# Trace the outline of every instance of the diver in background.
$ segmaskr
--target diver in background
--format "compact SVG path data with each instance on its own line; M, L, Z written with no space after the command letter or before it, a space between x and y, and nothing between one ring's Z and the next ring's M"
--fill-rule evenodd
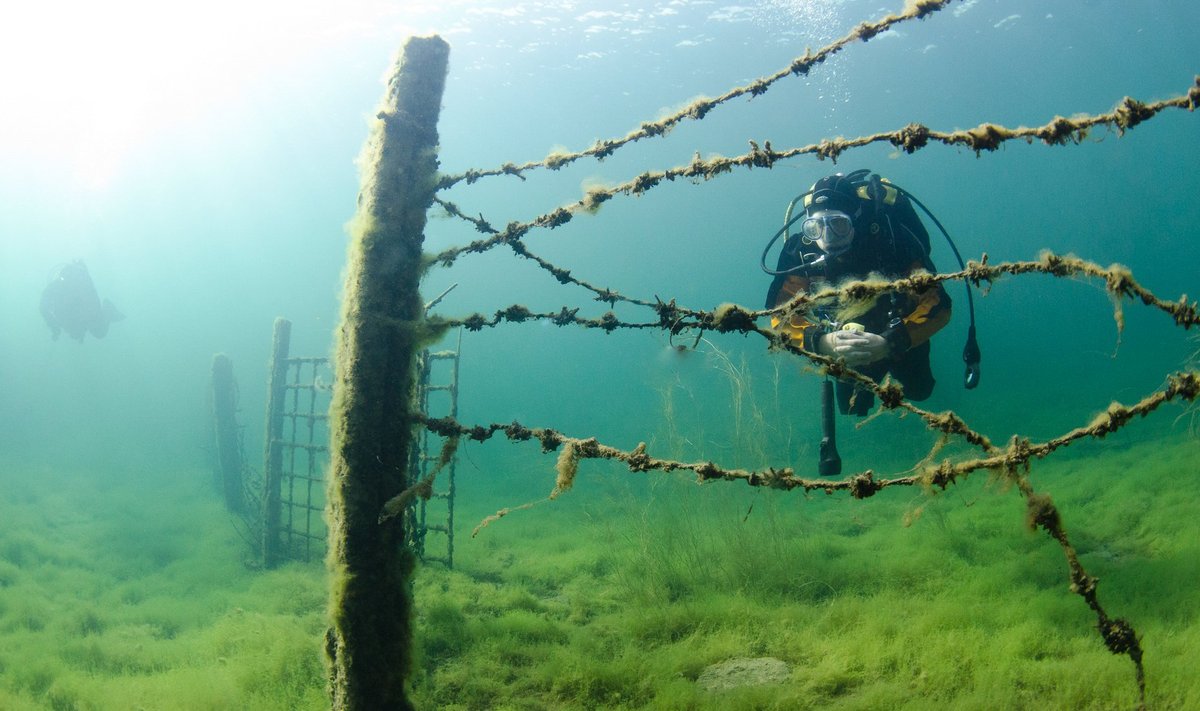
M75 260L60 267L42 293L40 307L41 313L56 341L63 330L74 340L82 342L86 333L90 332L96 338L103 338L107 333L110 324L125 318L107 298L101 301L86 266L82 260Z
M869 171L862 170L846 175L839 173L820 179L804 197L805 216L799 233L785 241L766 299L766 308L778 307L797 294L848 279L862 279L873 273L893 281L921 270L936 272L929 255L929 235L906 195ZM808 314L796 313L787 323L771 322L806 350L842 359L851 367L878 382L889 373L903 385L905 397L918 402L931 396L935 382L930 366L930 337L950 321L951 299L940 285L919 292L889 291L864 304L837 303L818 307ZM866 415L873 404L874 393L841 380L836 383L837 408L844 414Z

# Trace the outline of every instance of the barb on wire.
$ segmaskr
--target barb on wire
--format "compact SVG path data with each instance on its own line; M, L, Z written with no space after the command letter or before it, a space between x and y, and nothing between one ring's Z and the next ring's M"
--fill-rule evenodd
M477 217L473 217L462 212L455 203L443 199L435 195L433 199L435 203L445 210L449 215L463 220L472 223L477 231L486 234L495 234L499 232L481 215Z
M562 307L558 312L534 312L524 305L514 304L497 311L490 317L479 313L456 319L435 317L430 319L437 328L465 327L470 332L498 326L502 323L521 323L529 321L547 321L559 326L574 325L611 332L619 328L628 329L656 329L661 326L656 322L639 323L622 321L613 312L609 311L597 318L586 318L578 315L579 308Z
M614 306L618 301L651 308L655 307L655 303L641 299L625 296L611 289L598 287L576 277L567 269L559 267L539 256L530 252L523 242L516 241L508 243L514 252L520 256L530 260L549 273L561 284L573 284L579 286L596 294L596 300Z

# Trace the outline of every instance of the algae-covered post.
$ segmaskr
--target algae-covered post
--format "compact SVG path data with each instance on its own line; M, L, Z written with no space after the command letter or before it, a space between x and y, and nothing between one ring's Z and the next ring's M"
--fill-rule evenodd
M217 456L220 473L219 485L223 492L226 505L231 512L241 513L245 507L242 473L243 468L236 416L237 402L237 387L234 379L232 361L226 354L216 354L213 359L212 370L213 410Z
M283 474L283 445L284 405L287 389L287 377L291 322L283 318L277 318L274 323L272 353L270 361L264 454L264 470L262 500L264 522L262 548L263 564L267 567L272 567L278 563L281 557L280 544L281 488Z
M407 487L415 358L427 336L418 284L423 265L422 246L426 212L434 198L437 164L437 123L446 75L449 46L437 36L408 39L388 79L385 96L360 159L361 185L348 254L340 325L336 335L335 388L330 412L331 454L328 506L331 622L326 641L332 709L412 709L404 687L411 666L412 618L409 581L415 556L404 547L404 516L378 523L384 504Z

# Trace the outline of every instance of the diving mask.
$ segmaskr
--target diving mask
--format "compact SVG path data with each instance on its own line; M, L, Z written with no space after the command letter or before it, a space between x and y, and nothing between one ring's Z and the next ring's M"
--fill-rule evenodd
M828 210L830 211L820 211L806 218L802 223L802 232L806 243L816 243L820 249L826 253L832 255L840 254L849 248L854 236L853 222L850 216L844 212Z

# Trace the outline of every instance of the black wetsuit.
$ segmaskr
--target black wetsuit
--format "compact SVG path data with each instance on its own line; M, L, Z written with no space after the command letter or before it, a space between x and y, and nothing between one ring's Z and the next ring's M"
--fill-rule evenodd
M41 297L40 311L56 340L63 330L72 338L81 342L89 331L95 338L102 338L107 334L109 325L123 317L107 299L100 299L86 266L80 259L61 266L52 281L45 287Z
M930 337L949 322L952 301L940 285L918 292L891 291L881 295L864 312L846 314L839 303L824 304L810 311L794 313L786 323L773 318L773 326L786 331L797 345L816 353L818 339L846 322L855 322L888 340L890 355L878 361L854 368L878 382L889 373L903 385L905 397L916 402L928 398L936 384L929 363ZM908 200L901 195L890 205L879 205L865 200L854 222L855 236L849 250L836 257L828 257L822 266L807 272L777 275L767 292L766 307L771 308L784 304L796 294L848 279L861 279L874 272L890 279L902 278L920 270L936 272L928 253L929 236ZM874 394L843 381L837 381L837 396L840 412L865 416L873 404ZM805 245L797 234L783 248L776 271L784 271L799 265L802 258L808 263L824 254L814 245Z

